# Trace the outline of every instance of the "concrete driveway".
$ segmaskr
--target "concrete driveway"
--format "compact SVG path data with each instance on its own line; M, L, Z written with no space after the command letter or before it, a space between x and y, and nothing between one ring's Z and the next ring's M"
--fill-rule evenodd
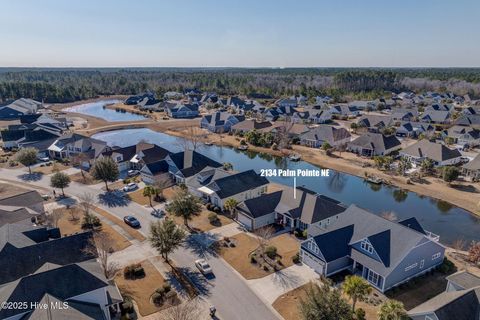
M281 295L285 293L301 286L320 277L312 268L302 264L300 265L294 265L284 269L262 278L258 279L247 280L250 287L265 301L271 304Z

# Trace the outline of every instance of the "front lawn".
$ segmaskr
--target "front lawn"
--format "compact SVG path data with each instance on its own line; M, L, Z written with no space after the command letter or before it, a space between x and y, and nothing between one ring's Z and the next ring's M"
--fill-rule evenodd
M83 175L82 176L82 172L74 173L76 174L70 175L71 182L72 181L80 183L87 185L94 185L102 182L101 180L97 180L92 177L89 172L83 171Z
M211 223L208 217L213 212L208 210L203 207L201 212L197 215L193 216L192 219L188 221L188 224L191 229L200 232L204 232L209 231L218 227L232 223L234 221L222 214L217 214L218 220L215 222ZM168 213L168 217L174 221L178 225L184 225L183 217L176 216L172 214Z
M32 171L46 175L65 170L66 169L70 167L59 162L47 162L49 163L44 163L39 166L35 167Z
M151 262L146 260L140 263L142 268L143 266L144 276L133 278L125 278L124 272L119 272L115 278L115 281L120 291L124 297L128 297L135 301L139 309L139 313L143 316L146 316L171 306L169 303L155 304L152 299L157 289L161 289L166 282L164 278Z
M144 188L140 188L142 189L138 189L132 192L129 192L128 195L131 200L143 206L149 206L150 204L149 198L144 196L143 195ZM159 204L161 203L156 201L153 199L156 197L152 196L152 205L155 206Z
M86 231L81 228L81 224L83 215L81 211L77 208L60 208L53 211L55 212L59 211L62 212L62 216L58 222L58 226L60 230L61 234L66 235ZM107 223L103 222L100 230L96 232L102 232L108 235L113 242L114 243L113 248L114 251L120 251L126 248L132 244L123 236L115 230L109 225ZM76 219L72 219L71 211L75 211L74 215L78 218Z
M262 262L257 253L257 257L253 263L250 256L259 246L259 242L254 237L245 233L241 233L229 238L229 242L231 242L235 245L227 247L225 243L221 243L220 248L220 253L223 258L246 279L257 279L267 276L275 271L271 265ZM271 239L267 245L277 247L277 257L278 261L276 265L278 270L288 267L293 265L292 257L298 252L299 244L295 238L288 234L282 234Z

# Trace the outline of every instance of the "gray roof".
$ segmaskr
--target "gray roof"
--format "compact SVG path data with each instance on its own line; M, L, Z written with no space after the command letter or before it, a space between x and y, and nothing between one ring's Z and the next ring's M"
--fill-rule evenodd
M367 267L372 269L384 276L388 275L416 245L424 241L430 241L425 234L417 231L413 228L402 224L390 221L358 207L354 205L350 205L344 212L339 214L335 222L322 228L311 228L309 231L315 236L322 235L350 226L354 227L348 242L348 247L341 250L350 252L350 256L356 261ZM368 238L379 258L375 259L364 254L352 248L353 245L363 240ZM336 241L335 238L329 240L331 243ZM324 244L320 243L320 247Z
M7 224L17 223L23 221L27 224L32 224L31 219L35 217L40 214L36 212L27 208L14 206L0 206L0 227L1 227Z
M230 120L231 118L233 121L233 118L240 122L244 120L246 116L238 115L233 115L227 112L216 112L214 113L209 115L205 115L202 120L202 122L205 121L209 124L215 126L220 126L225 124L225 122Z
M36 191L34 190L30 190L32 191L27 191L13 195L2 198L0 198L0 205L13 206L17 206L22 207L20 206L29 207L27 206L35 205L44 201L40 194Z
M463 168L470 170L480 170L480 155L476 155L474 159L464 165L463 164Z
M447 111L428 110L423 113L420 118L424 121L443 122L449 119L450 117L450 113L451 112Z
M461 115L455 122L455 124L463 126L479 126L480 124L480 114L475 114L471 115Z
M434 312L438 319L439 320L449 320L453 319L458 320L476 320L480 319L480 286L475 289L465 290L444 292L425 302L414 308L408 312L409 316L430 314Z
M318 140L328 141L332 146L335 142L343 140L351 137L350 133L344 128L336 128L331 126L325 125L321 125L317 127L302 135L301 138L302 139L320 141Z
M480 286L480 277L466 271L467 270L462 270L447 277L445 278L449 281L464 289L469 289Z
M437 162L440 162L456 158L461 157L461 153L456 149L450 149L444 145L431 142L426 139L422 139L401 151L401 153L407 155L419 158L428 158Z
M391 125L393 120L391 116L377 115L363 115L357 122L357 124L362 126L369 127L374 127L379 128L386 127Z
M400 141L394 136L386 136L382 134L378 133L366 133L351 142L351 145L360 146L364 148L369 149L375 150L378 152L384 152L401 145Z
M215 191L218 196L222 199L230 197L245 191L257 188L266 185L270 182L266 178L259 175L253 170L246 171L230 175L220 178L214 181L207 185L208 188Z
M229 176L235 173L227 171L220 168L216 168L208 166L202 170L198 173L190 177L185 180L185 184L190 187L195 188L199 188L203 186L207 185L221 178Z

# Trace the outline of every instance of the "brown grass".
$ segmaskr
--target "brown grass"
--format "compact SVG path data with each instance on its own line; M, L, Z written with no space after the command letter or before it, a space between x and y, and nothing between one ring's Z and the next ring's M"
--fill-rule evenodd
M45 166L41 167L41 166L35 168L31 171L41 173L45 175L51 174L55 172L61 171L66 169L70 167L58 162L56 162L49 166Z
M63 214L61 218L58 222L58 226L62 234L65 235L72 234L85 231L81 227L82 215L81 211L77 208L72 208L68 209L64 208L63 208L53 210L55 211L61 211ZM131 244L128 240L109 225L105 223L102 223L102 228L98 231L108 235L112 239L114 244L112 249L115 251L120 251L130 246ZM70 213L72 210L76 210L78 219L73 221Z
M132 280L125 279L122 271L115 277L115 281L120 290L122 295L131 297L137 304L141 315L144 316L160 311L162 308L154 305L151 301L151 296L157 288L162 287L166 280L163 277L153 264L146 260L141 263L145 272L145 277L140 279Z
M115 216L104 210L99 208L95 208L94 211L105 218L118 225L119 226L130 235L136 239L140 241L142 241L146 240L145 235L144 237L141 233L125 224L123 220Z
M71 181L72 181L88 185L93 185L102 182L101 180L97 180L92 177L89 172L84 171L84 174L85 178L83 177L81 172L76 173L70 176Z
M301 286L282 295L276 299L272 305L275 310L286 320L296 320L301 318L300 313L300 309L299 305L301 300L306 298L307 294L306 289L309 284L304 284L306 285ZM379 307L374 306L363 302L357 302L356 308L362 308L366 313L366 320L376 320ZM350 301L346 300L350 303Z
M236 246L227 248L222 246L220 250L220 253L225 260L246 279L255 279L264 277L274 272L270 267L270 271L266 271L257 264L252 264L250 261L250 253L258 248L258 242L255 238L244 233L239 234L229 238L234 241ZM291 258L298 252L298 242L291 236L287 234L283 234L274 238L270 241L270 245L276 246L278 251L278 255L281 256L281 261L284 268L292 265L293 263Z
M128 195L131 200L143 206L148 205L150 205L149 198L144 196L143 197L143 192L144 188L140 189L138 189L132 192L129 192ZM160 203L158 202L157 202L153 199L156 197L152 196L152 205L154 206L158 204Z
M219 222L215 224L211 224L208 219L208 215L212 212L204 208L199 214L192 217L188 222L189 227L194 230L204 232L209 231L218 227L232 223L231 219L221 214L217 214L218 218L219 218ZM177 225L184 225L184 221L183 217L172 215L174 214L168 214L169 218L173 220Z

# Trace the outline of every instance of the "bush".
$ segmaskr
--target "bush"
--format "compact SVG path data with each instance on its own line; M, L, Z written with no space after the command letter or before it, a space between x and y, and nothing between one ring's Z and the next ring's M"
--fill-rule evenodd
M277 253L277 248L274 246L268 246L267 248L266 246L265 253L270 259L274 259L276 257Z
M134 310L133 303L131 301L127 300L121 304L121 313L124 314L129 314L134 312Z
M296 264L298 264L300 262L300 258L299 253L298 251L292 258L292 262Z
M124 268L124 278L126 279L130 279L135 280L133 279L141 278L145 276L145 273L143 267L140 265L142 264L131 264L133 265L129 265Z
M169 292L170 290L171 292L171 285L168 283L164 283L162 287L163 287L165 293Z
M250 261L252 264L256 264L257 262L256 258L254 258L256 257L252 255L251 257L250 255Z
M264 265L263 268L264 271L268 272L269 271L269 267L266 265Z
M455 266L451 261L446 258L444 258L443 263L440 265L438 270L442 273L444 274L448 274L455 271L456 267Z
M165 293L165 298L171 300L175 298L176 298L177 294L175 291L169 291Z
M361 309L363 308L359 308L355 310L355 319L358 320L365 320L366 318L366 314L365 310Z
M220 207L216 206L213 208L213 211L216 213L220 213L221 210Z
M206 204L206 209L210 211L212 211L213 207L214 207L213 204L209 203Z
M212 212L208 214L208 219L211 224L213 224L219 221L218 215L216 213Z
M165 293L165 289L162 287L158 288L154 291L157 293L161 295L163 295Z
M152 296L152 301L156 304L161 304L163 301L163 294L161 294L157 292L155 292Z
M302 236L303 238L307 238L308 234L306 229L302 231Z

